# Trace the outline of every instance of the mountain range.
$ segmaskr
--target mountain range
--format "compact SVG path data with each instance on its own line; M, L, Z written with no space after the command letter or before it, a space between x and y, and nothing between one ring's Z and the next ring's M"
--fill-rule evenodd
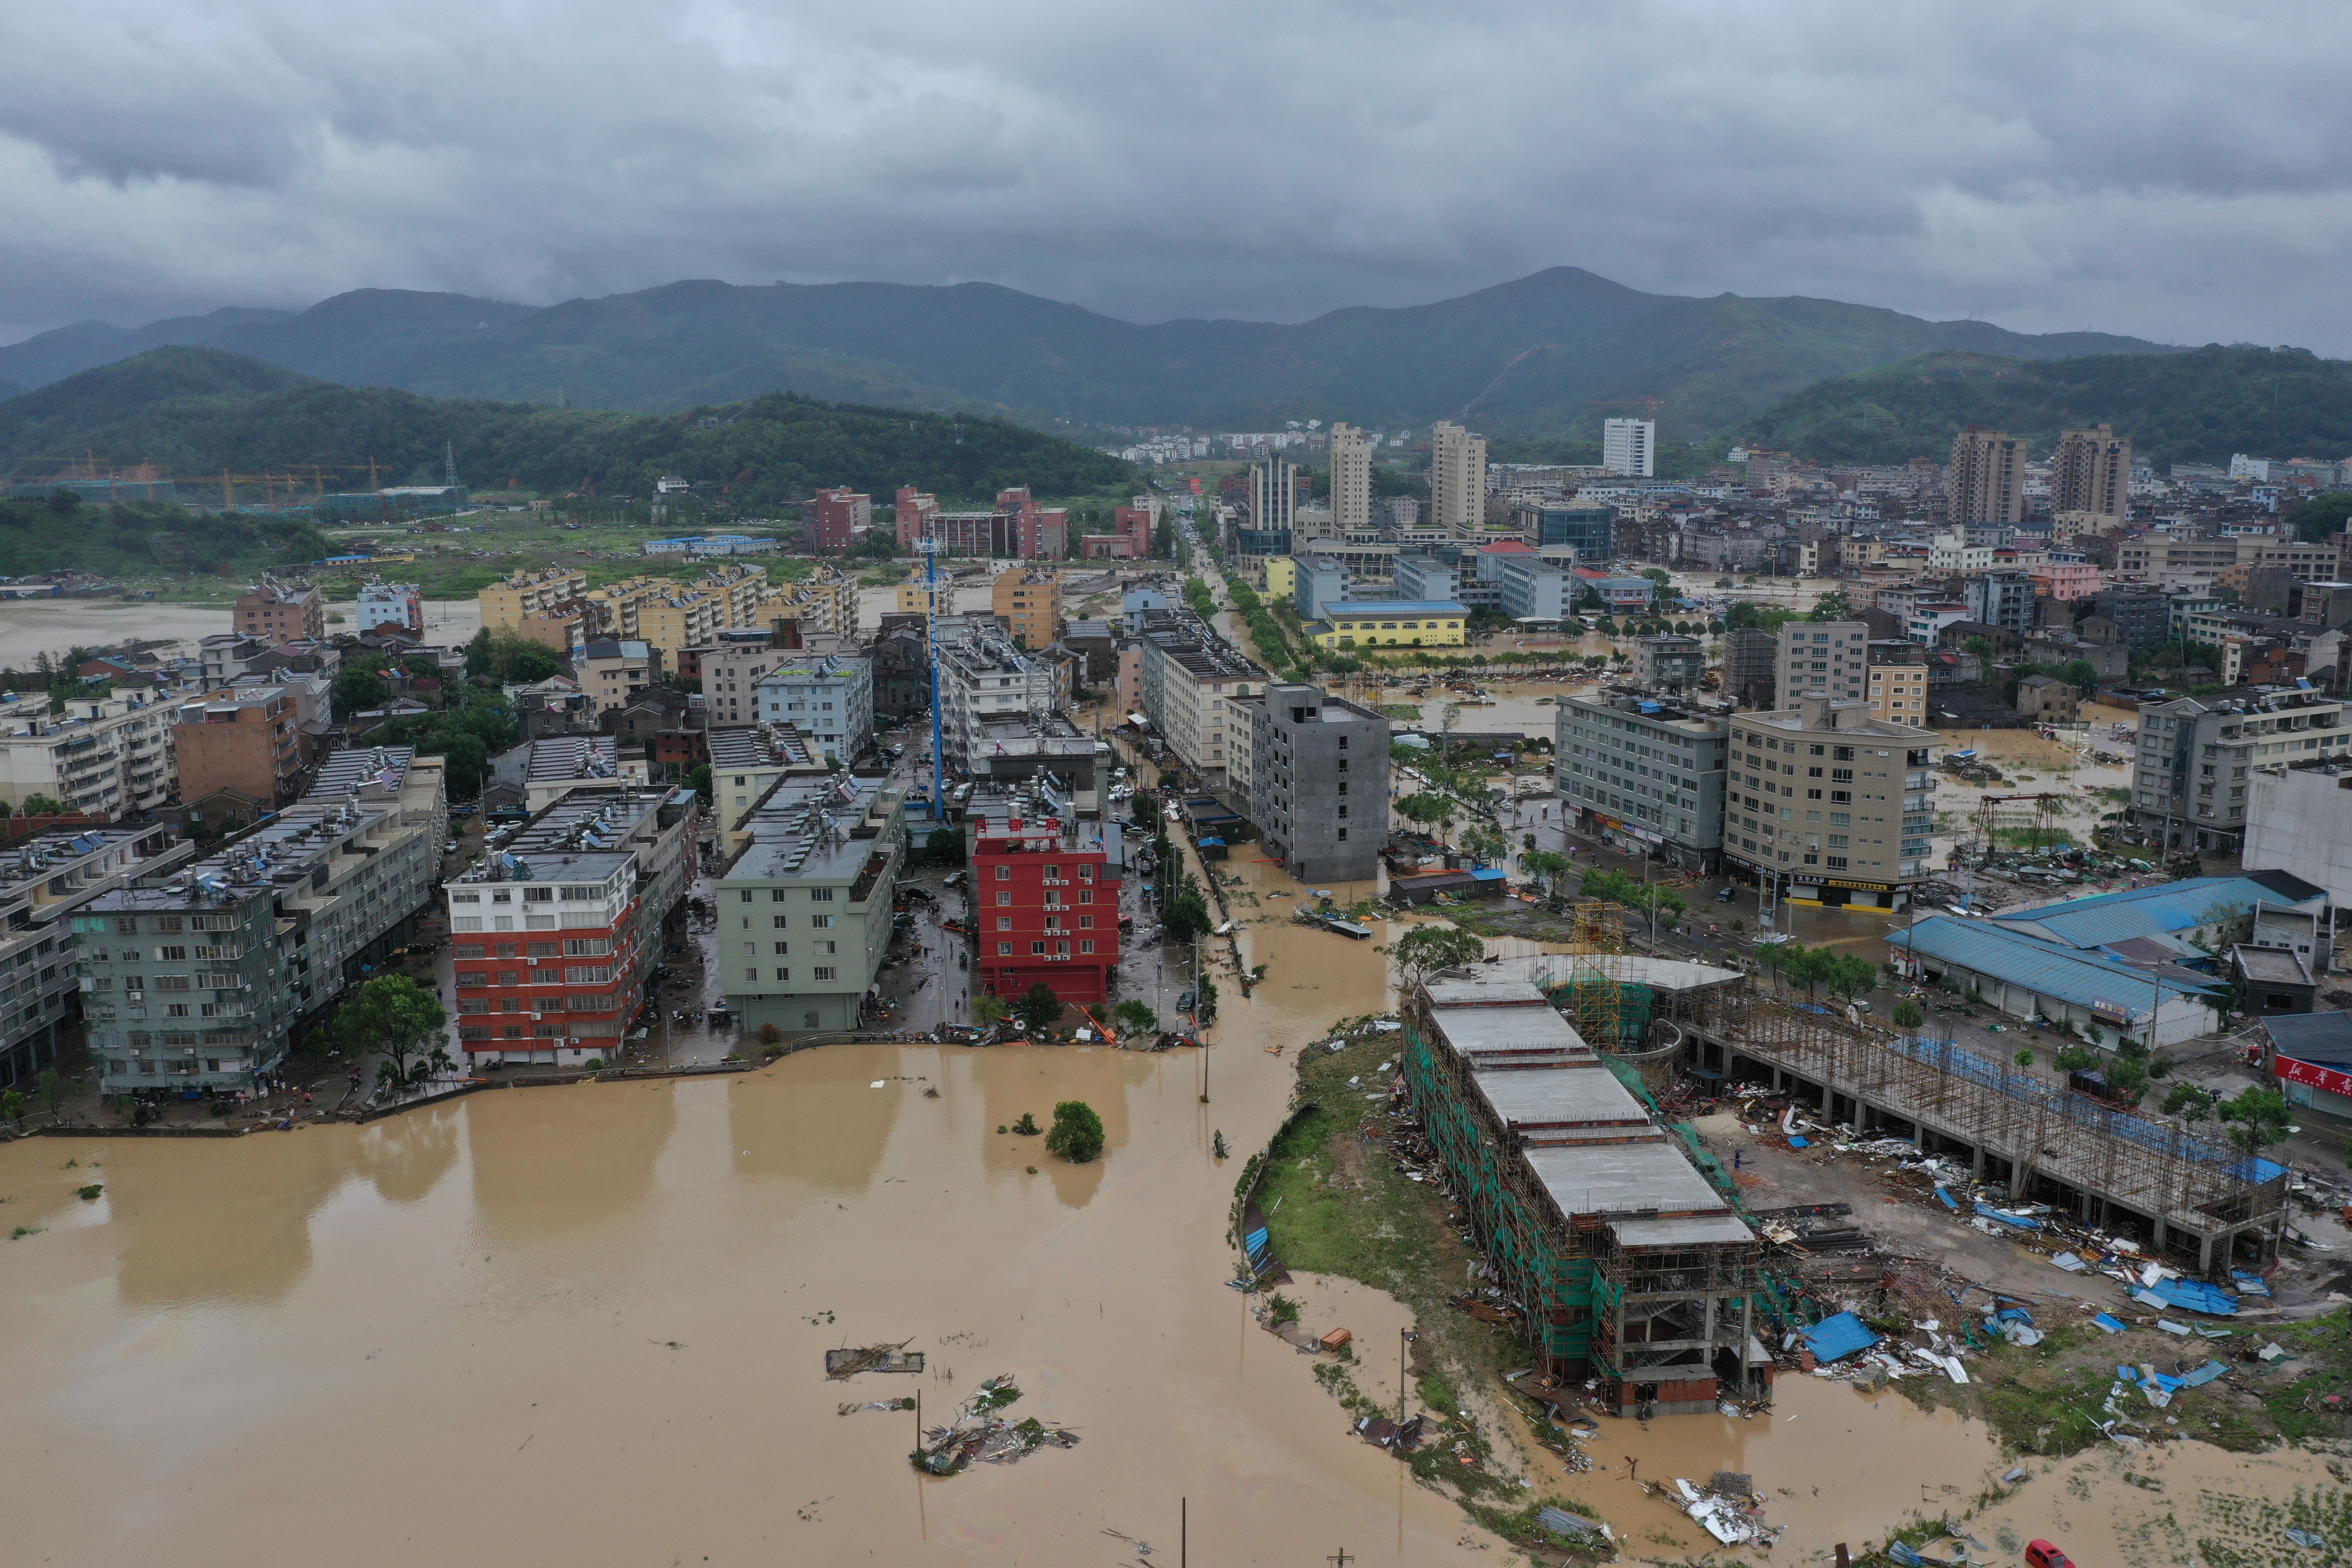
M2162 356L2101 354L2042 362L1966 353L1930 353L1819 382L1743 423L1737 434L1747 441L1833 463L1900 463L1914 456L1942 457L1959 428L1976 424L2026 437L2037 451L2048 451L2063 428L2106 422L2134 442L2135 456L2158 462L2226 463L2234 453L2337 460L2352 450L2352 362L2326 360L2301 349L2211 345Z
M987 499L1002 489L1027 483L1047 497L1126 499L1134 471L1118 458L1007 420L832 404L776 393L692 416L640 414L428 396L392 388L337 385L215 347L166 345L0 401L0 476L37 482L94 460L100 467L151 465L163 476L275 475L277 486L307 490L437 482L450 456L476 489L647 498L659 476L678 474L742 514L773 513L820 487L846 484L886 500L903 483L959 501Z
M1265 428L1307 416L1393 429L1455 417L1497 435L1595 434L1601 416L1654 411L1666 441L1726 431L1819 381L1926 353L1955 351L2024 361L2166 353L2166 345L2098 333L2021 334L1977 321L1931 321L1892 310L1808 298L1685 297L1646 293L1563 266L1452 300L1399 309L1346 308L1298 324L1190 320L1141 325L994 285L675 283L632 293L534 307L446 293L362 289L296 312L234 308L126 329L83 321L0 349L0 380L32 389L165 345L213 346L324 381L443 396L664 413L786 391L822 399L1001 416L1051 429L1188 425L1198 430Z

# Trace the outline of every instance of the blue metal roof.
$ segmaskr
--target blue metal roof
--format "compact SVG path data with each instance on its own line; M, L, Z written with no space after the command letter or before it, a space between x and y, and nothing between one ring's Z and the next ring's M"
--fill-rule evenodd
M1324 604L1318 607L1323 618L1372 616L1418 615L1465 616L1468 613L1465 605L1451 601L1343 601Z
M1936 914L1888 937L1889 945L2011 984L2055 1000L2087 1008L2097 1003L2126 1005L2135 1017L2143 1015L2156 986L2180 997L2199 997L2202 989L2155 975L2113 958L2008 929L1989 921Z
M2286 902L2276 890L2249 877L2222 876L2189 879L2140 889L2003 911L1990 918L1999 926L2052 939L2075 948L2091 948L2130 938L2191 930L2218 921L2231 910L2251 911L2258 902L2277 905Z

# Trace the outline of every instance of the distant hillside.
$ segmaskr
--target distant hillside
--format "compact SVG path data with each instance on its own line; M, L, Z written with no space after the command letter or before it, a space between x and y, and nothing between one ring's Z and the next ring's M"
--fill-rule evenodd
M295 376L273 365L215 349L162 348L0 404L0 472L16 480L40 479L89 451L102 464L152 464L167 476L328 468L328 485L352 484L352 466L376 462L383 484L435 482L452 444L460 473L477 487L647 496L660 475L680 474L752 509L787 505L819 487L845 484L884 498L908 482L954 500L989 497L1001 488L1029 483L1042 495L1069 496L1125 489L1135 480L1129 466L1099 452L1003 421L830 404L779 394L677 416L643 416L423 396L393 389L339 386Z
M1557 268L1453 300L1402 309L1346 308L1298 325L1206 320L1139 325L990 284L925 287L866 283L747 287L699 280L539 309L448 294L360 289L292 316L226 321L201 341L334 383L395 386L427 395L663 412L785 390L820 398L1002 415L1047 427L1188 424L1199 428L1255 428L1310 416L1394 428L1462 417L1497 435L1597 435L1599 419L1657 404L1664 439L1696 437L1741 421L1817 380L1930 351L1955 350L2030 358L2162 352L2159 345L2101 334L2023 335L1975 321L1932 322L1885 310L1807 299L1686 298L1643 293L1575 268ZM36 385L103 351L102 330L85 323L0 350L0 374ZM191 331L185 321L140 330Z
M2225 463L2233 453L2336 459L2352 451L2352 362L2322 360L2304 350L2209 347L2160 356L2102 354L2042 363L1974 353L1933 353L1821 382L1740 425L1742 438L1832 462L1896 463L1915 456L1945 457L1956 431L1971 423L2025 436L2044 451L2066 426L2107 422L2134 441L2136 453L2159 462Z

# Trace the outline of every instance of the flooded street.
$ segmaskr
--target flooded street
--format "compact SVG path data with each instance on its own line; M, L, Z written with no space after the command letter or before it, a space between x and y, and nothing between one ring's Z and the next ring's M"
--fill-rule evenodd
M233 614L227 603L214 606L108 598L0 600L0 668L29 668L41 652L58 654L74 646L110 646L130 639L178 639L180 652L192 654L199 638L233 630ZM460 600L429 600L425 605L427 638L434 643L456 646L469 640L479 628L478 605L471 598ZM330 606L329 615L349 614L349 604ZM330 633L353 629L330 624Z
M1267 934L1277 974L1251 1004L1229 989L1210 1106L1198 1103L1199 1052L1135 1055L1086 1048L827 1047L730 1079L495 1091L371 1124L226 1141L26 1140L0 1148L0 1197L20 1237L0 1253L11 1309L0 1325L1 1457L13 1479L15 1549L22 1561L246 1563L271 1538L331 1533L340 1562L837 1563L1110 1563L1133 1557L1105 1528L1172 1550L1180 1498L1204 1562L1291 1563L1381 1548L1417 1563L1465 1562L1460 1515L1344 1432L1344 1414L1313 1385L1308 1361L1249 1325L1223 1233L1239 1162L1210 1159L1212 1132L1253 1150L1280 1119L1291 1067L1259 1046L1311 1038L1332 1016L1378 1008L1380 960L1370 946L1320 935L1313 979L1287 928ZM1000 1372L1027 1391L1012 1412L1069 1424L1082 1446L922 1483L906 1462L912 1416L835 1407L921 1391L929 1421ZM996 1128L1069 1097L1096 1106L1110 1138L1103 1162L1073 1168ZM824 1348L909 1338L931 1358L924 1376L824 1380Z

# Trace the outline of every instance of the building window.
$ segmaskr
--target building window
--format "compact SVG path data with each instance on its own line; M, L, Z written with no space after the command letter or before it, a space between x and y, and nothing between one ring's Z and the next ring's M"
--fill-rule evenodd
M1008 942L1000 942L997 945L997 952L1000 956L1009 956L1012 952L1012 943Z
M1033 955L1043 955L1047 949L1044 941L1033 941L1031 950Z

